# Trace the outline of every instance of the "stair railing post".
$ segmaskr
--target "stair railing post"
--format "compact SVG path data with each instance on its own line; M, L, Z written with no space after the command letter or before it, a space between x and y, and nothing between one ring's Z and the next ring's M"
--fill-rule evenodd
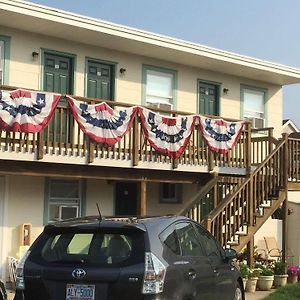
M246 165L246 172L249 174L251 171L251 159L252 161L251 152L251 125L248 121L245 125L246 129L245 130L245 134L246 142L245 140L246 151L246 155L245 159Z
M282 231L282 261L287 262L288 254L288 237L287 239L288 231L288 226L287 222L288 216L288 168L289 164L288 157L289 159L288 152L288 135L283 133L283 137L285 141L283 156L284 156L283 161L282 171L284 175L283 180L285 199L282 205L283 210Z

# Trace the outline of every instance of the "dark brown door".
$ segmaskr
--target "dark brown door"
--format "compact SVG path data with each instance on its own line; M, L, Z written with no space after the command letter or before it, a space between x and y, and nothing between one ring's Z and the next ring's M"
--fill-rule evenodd
M118 182L116 184L115 209L115 215L137 215L138 213L137 205L138 193L138 188L137 183L127 182Z

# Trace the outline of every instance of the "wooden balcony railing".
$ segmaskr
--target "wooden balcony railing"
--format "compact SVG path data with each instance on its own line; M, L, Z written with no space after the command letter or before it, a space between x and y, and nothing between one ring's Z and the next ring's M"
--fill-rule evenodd
M40 133L31 134L8 132L1 130L0 140L2 151L14 153L21 153L34 154L34 159L41 160L50 155L55 157L74 158L79 158L87 163L96 162L100 160L113 161L123 161L132 166L136 166L142 163L164 164L175 169L180 166L189 167L205 167L208 171L212 170L216 167L237 168L246 170L250 167L251 159L250 145L251 146L250 124L247 123L239 141L236 145L234 149L223 155L217 154L209 150L202 137L200 130L195 129L192 133L189 145L178 159L172 159L165 155L158 153L151 146L145 137L142 130L140 120L137 115L132 127L116 145L109 146L95 143L88 138L79 128L72 115L67 103L62 99L57 107L52 120L48 126ZM105 101L111 106L118 109L131 106L131 104L112 101ZM101 102L103 100L71 96L77 100L92 104ZM172 116L183 115L189 115L185 112L171 111ZM1 89L12 90L17 87L0 86ZM154 110L163 113L170 113L170 111L160 110Z

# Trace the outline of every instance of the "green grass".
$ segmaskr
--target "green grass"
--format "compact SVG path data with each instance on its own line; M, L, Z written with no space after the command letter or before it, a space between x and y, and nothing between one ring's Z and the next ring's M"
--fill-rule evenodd
M263 299L266 300L299 300L300 298L300 284L289 284L287 285L276 290L276 291L265 298Z

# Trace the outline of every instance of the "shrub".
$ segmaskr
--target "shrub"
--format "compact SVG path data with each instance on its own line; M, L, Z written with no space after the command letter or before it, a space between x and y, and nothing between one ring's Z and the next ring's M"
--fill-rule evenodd
M282 261L278 261L273 264L273 270L275 275L282 275L286 274L287 263L286 263Z
M240 271L242 278L248 278L250 275L250 268L247 266L248 265L244 263L240 263L239 267L240 269Z

